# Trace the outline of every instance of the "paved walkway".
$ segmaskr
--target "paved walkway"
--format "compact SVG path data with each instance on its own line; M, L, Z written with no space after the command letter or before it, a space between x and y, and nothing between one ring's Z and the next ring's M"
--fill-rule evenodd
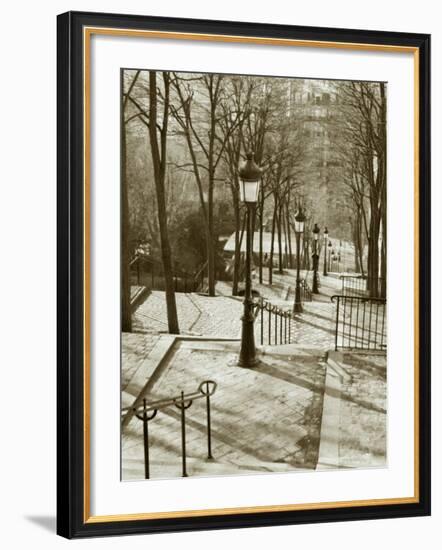
M335 312L335 306L330 302L306 302L304 305L304 310L302 314L297 314L291 323L292 331L292 340L297 344L315 346L326 351L334 346Z
M184 341L180 343L148 398L152 400L195 390L204 379L217 381L218 387L212 399L212 444L214 461L207 460L206 420L205 399L197 400L187 412L187 449L189 475L202 475L294 470L315 468L317 461L325 368L322 355L299 351L296 357L264 355L260 364L255 369L246 369L231 365L237 357L238 345L209 342ZM173 407L159 412L149 426L151 461L151 473L153 478L177 477L181 476L180 412ZM123 433L123 479L139 479L144 477L142 435L142 422L133 417Z
M122 333L122 367L121 388L123 392L127 385L143 361L149 354L155 345L160 336L152 334Z
M338 276L321 277L320 294L304 304L304 311L291 320L291 346L268 346L265 338L263 343L265 351L259 366L250 370L231 366L238 354L238 343L183 341L168 357L160 377L150 384L148 399L155 399L195 390L203 379L215 380L219 387L213 398L212 420L214 460L207 460L205 403L203 399L196 401L188 411L187 446L189 475L227 475L247 472L284 471L315 468L318 458L325 372L324 360L325 352L333 348L336 310L329 297L339 293L341 285ZM385 356L378 356L344 353L347 375L340 388L338 419L335 423L336 467L369 467L386 465L386 373ZM176 293L181 335L238 339L241 331L242 300L231 297L229 283L218 283L216 297L194 294ZM151 361L167 332L167 320L164 292L153 291L134 313L134 334L123 334L122 392L137 375ZM170 408L159 413L149 427L151 439L151 470L153 478L172 478L181 476L180 418L178 409ZM123 431L123 479L142 479L144 475L142 436L142 423L133 417ZM284 281L293 278L294 272L283 276L277 288L260 288L261 294L282 309L292 311L293 297ZM255 324L256 343L260 346L261 320L259 314ZM264 334L268 331L268 317L264 315ZM127 392L132 400L133 392Z
M231 296L231 283L219 282L217 286L217 296L211 297L195 293L175 293L181 335L182 334L239 338L241 330L241 318L243 310L242 299ZM316 345L323 349L331 347L333 343L332 335L334 331L335 307L330 301L330 297L339 291L341 282L337 276L321 277L320 295L313 295L313 302L304 302L304 313L297 316L295 321L291 323L292 335L291 341L303 345ZM156 334L167 331L167 315L164 291L152 291L145 301L136 309L133 319L134 332ZM284 275L275 274L275 287L260 285L255 281L253 285L265 299L284 310L291 311L293 307L293 295L288 290L295 277L295 270L286 270ZM255 328L258 342L260 338L260 317L258 317ZM264 333L268 334L268 317L264 316ZM270 343L264 340L264 344Z
M242 304L239 300L223 296L210 297L194 293L190 294L175 293L180 330L180 334L186 334L204 336L238 337L241 327ZM167 332L167 314L165 296L164 291L153 291L136 310L133 319L134 331L141 333L152 333Z
M387 405L386 366L386 355L363 355L351 353L345 353L343 357L344 367L351 379L344 382L342 386L340 417L339 452L339 467L381 467L386 465L386 422L387 418L386 409Z

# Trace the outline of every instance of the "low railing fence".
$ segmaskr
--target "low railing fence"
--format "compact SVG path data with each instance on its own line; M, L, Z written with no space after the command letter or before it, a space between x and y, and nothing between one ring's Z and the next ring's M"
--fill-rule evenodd
M341 294L344 296L348 296L381 298L385 298L385 278L377 277L374 278L361 275L341 275L340 278L342 283L341 290Z
M291 329L292 315L291 311L284 310L261 298L254 302L254 306L255 320L258 320L258 340L261 345L279 345L291 343Z
M208 265L208 262L206 260L200 267L193 277L195 292L203 292L205 289L205 273L207 269Z
M129 265L131 271L132 283L140 286L144 286L151 290L165 290L165 278L162 263L152 258L140 255L136 255L131 261ZM193 274L181 269L173 269L173 279L175 292L201 292L204 288L204 275L206 264L203 264L197 272Z
M334 295L331 299L336 306L335 327L335 349L385 351L387 346L387 330L386 307L386 300L379 298L365 298L352 296Z
M306 278L302 279L301 280L301 285L300 283L301 291L301 302L311 302L312 300L312 291L308 283L307 282Z
M206 402L207 434L207 458L212 460L211 431L211 403L210 398L215 393L217 386L216 382L209 380L204 380L198 387L196 391L185 394L183 391L177 396L149 402L144 398L142 406L132 409L136 418L143 422L143 439L144 455L145 479L150 479L150 458L149 435L149 423L156 417L158 412L165 409L174 407L180 409L181 439L182 461L182 477L188 477L186 458L186 412L192 405L197 400L205 398Z

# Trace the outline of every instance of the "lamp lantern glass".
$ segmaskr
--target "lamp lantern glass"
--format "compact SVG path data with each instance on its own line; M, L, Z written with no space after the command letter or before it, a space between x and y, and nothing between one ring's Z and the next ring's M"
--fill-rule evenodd
M255 204L258 200L260 188L261 170L254 161L253 153L248 153L246 163L239 169L240 187L240 200L247 204Z
M294 219L295 223L294 224L295 233L300 234L304 233L304 227L306 218L303 212L301 207L300 207Z
M317 224L318 223L315 223L313 231L313 236L315 241L318 241L319 237L320 229Z

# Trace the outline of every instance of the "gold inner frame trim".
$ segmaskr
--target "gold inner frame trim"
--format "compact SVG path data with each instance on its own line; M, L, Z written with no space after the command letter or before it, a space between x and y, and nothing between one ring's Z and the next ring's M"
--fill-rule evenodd
M190 517L203 517L221 515L328 509L361 506L378 506L398 504L410 504L419 502L419 69L419 51L418 47L323 41L317 41L196 33L118 29L103 27L83 27L84 93L84 242L84 400L84 523L94 523ZM91 491L90 486L90 337L90 160L90 126L91 38L94 34L99 35L236 43L294 47L325 48L379 52L402 53L412 53L414 65L414 225L415 229L414 254L414 443L414 495L409 497L278 505L224 508L92 516L90 508Z

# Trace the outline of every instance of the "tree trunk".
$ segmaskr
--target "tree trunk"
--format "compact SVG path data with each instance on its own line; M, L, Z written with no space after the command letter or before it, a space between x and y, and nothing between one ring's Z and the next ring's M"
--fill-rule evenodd
M122 197L122 253L121 280L122 286L121 290L122 332L132 332L132 321L130 297L130 292L131 288L130 281L130 268L129 264L130 260L129 239L130 228L129 215L129 210L127 172L126 141L126 126L124 122L124 113L122 110L122 133L121 162L121 177L122 185L121 189Z
M387 291L387 210L386 206L387 196L386 186L387 168L387 156L386 125L386 108L385 83L380 83L381 107L381 122L382 152L380 161L380 165L382 172L381 189L381 233L382 237L381 250L381 297L386 299Z
M368 278L367 283L367 288L370 297L377 298L379 293L378 283L379 273L379 222L377 212L372 208L370 219L370 236L368 246L368 261L367 272Z
M263 232L264 210L264 193L265 192L261 191L260 203L259 226L259 283L262 284L263 282Z
M293 268L293 255L291 239L291 232L289 214L289 210L288 201L286 204L286 216L287 236L288 240L289 258L289 266L292 270Z
M356 232L356 240L358 260L358 267L357 272L360 272L363 277L365 277L364 253L364 245L362 235L361 220L359 215L357 219Z
M240 246L240 213L238 201L237 200L234 202L235 228L235 244L234 257L233 270L232 291L232 295L234 296L238 295L239 272L240 266L240 253L241 255Z
M208 201L207 206L208 216L206 232L207 236L207 248L208 270L208 293L211 297L215 296L215 286L216 282L215 265L215 253L214 230L213 205L214 175L211 168L209 170L209 178Z
M353 222L351 222L352 237L354 248L354 269L356 273L360 273L361 271L360 252L360 248L358 239L357 228L357 224L354 220Z
M303 237L303 259L302 263L304 271L309 271L310 269L310 263L309 244L310 240L304 236Z
M387 273L387 268L386 245L386 241L383 236L381 244L381 270L380 293L380 297L384 299L386 298L387 287L386 283Z
M351 233L354 249L354 269L356 273L361 273L364 277L363 253L363 249L361 229L361 223L360 212L358 211L354 217L350 219Z
M386 196L383 201L381 215L381 233L382 237L381 246L381 270L380 293L380 297L386 299L387 293L387 221L386 200ZM386 193L386 185L385 187L385 195Z
M283 226L284 242L284 267L287 269L289 266L289 258L288 239L287 226L285 214L285 208L282 208L280 213L282 226Z
M164 274L166 302L169 333L175 334L179 334L179 328L174 288L173 273L173 268L170 243L168 233L166 201L164 184L165 184L166 161L165 152L166 154L167 125L168 109L167 104L165 107L162 134L162 154L160 155L157 138L157 94L156 71L149 71L149 96L150 100L149 107L149 132L157 201L158 219L160 233L161 253Z
M273 278L272 276L273 272L273 267L274 245L274 241L276 225L277 209L277 201L275 196L274 201L275 201L273 214L272 225L271 238L271 242L269 262L268 272L269 274L269 279L268 284L272 286Z
M278 253L279 251L278 258L279 264L278 268L278 272L283 275L283 260L282 239L282 226L281 219L282 205L280 205L277 211L278 212L277 216L277 220L278 242Z

